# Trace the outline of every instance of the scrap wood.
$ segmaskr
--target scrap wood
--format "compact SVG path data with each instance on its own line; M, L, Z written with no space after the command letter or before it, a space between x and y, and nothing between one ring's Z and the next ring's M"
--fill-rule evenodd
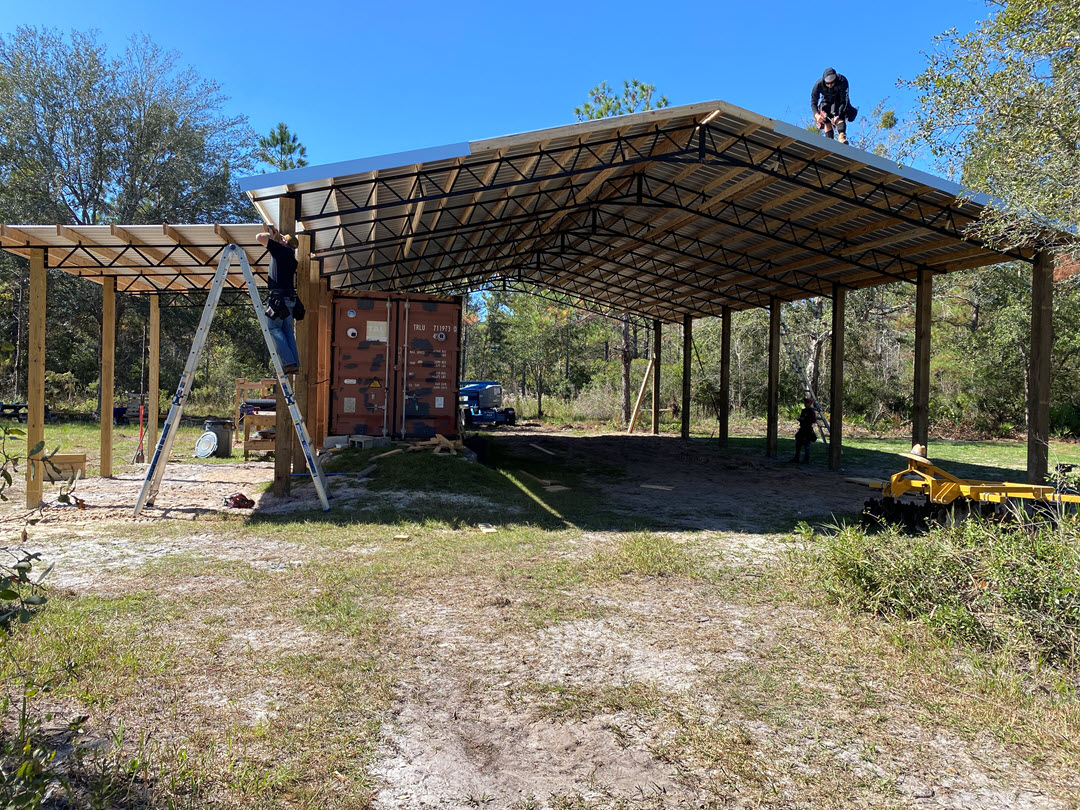
M540 484L541 486L548 487L558 483L557 481L538 477L524 470L519 470L520 474Z
M410 539L410 535L406 534L399 534L392 536L394 540L402 541L406 541Z
M643 488L658 489L658 490L673 491L674 487L670 486L650 484L641 484L640 486Z
M371 474L376 471L378 465L372 464L358 473L358 477L362 478L367 476Z
M497 532L497 529L489 523L479 523L478 527L482 533L493 533Z
M403 448L397 448L386 452L382 453L378 455L372 456L370 460L375 460L398 454L403 452Z
M571 488L558 484L554 484L543 487L546 492L554 492L569 491Z
M540 451L552 456L558 455L554 452L546 449L534 443L530 443L530 446Z

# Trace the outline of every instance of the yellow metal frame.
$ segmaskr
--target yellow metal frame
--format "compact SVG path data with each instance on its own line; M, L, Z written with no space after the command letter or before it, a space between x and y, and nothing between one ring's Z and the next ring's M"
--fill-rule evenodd
M949 504L962 497L977 502L1001 503L1011 498L1027 499L1045 502L1066 503L1080 503L1080 495L1061 494L1053 486L967 480L957 478L933 464L925 457L910 453L900 453L908 462L907 469L892 475L888 481L865 479L848 479L881 490L883 497L899 498L909 491L927 495L931 503Z

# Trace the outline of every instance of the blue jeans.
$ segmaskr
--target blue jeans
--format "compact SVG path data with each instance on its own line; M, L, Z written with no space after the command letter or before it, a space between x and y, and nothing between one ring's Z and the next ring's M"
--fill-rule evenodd
M298 351L295 340L292 313L295 303L295 298L285 297L285 301L289 315L282 319L268 318L269 331L283 367L299 364Z

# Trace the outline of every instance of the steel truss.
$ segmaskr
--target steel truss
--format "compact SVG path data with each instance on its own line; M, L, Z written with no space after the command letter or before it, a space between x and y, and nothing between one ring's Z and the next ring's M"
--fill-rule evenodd
M118 291L125 292L131 289L135 282L142 281L161 292L175 284L193 291L206 289L212 281L214 274L209 265L218 261L226 245L218 242L210 245L190 244L175 244L168 246L149 246L126 243L120 245L92 244L79 244L73 247L48 247L44 248L46 268L63 270L73 266L80 268L79 276L85 278L116 277ZM234 286L244 285L243 276L232 272L226 280ZM268 254L264 251L257 263L269 262ZM183 257L187 257L194 264L175 264ZM203 277L203 286L197 285L192 276ZM265 277L265 271L259 272L254 266L251 271L257 276ZM101 271L96 273L86 271L92 267Z
M713 124L680 123L631 134L616 132L596 141L491 151L490 157L462 158L412 170L390 170L297 193L299 221L325 246L316 251L322 275L355 285L398 289L443 288L506 272L543 272L547 282L597 296L605 305L650 307L692 314L713 313L720 304L738 309L766 305L771 298L790 300L831 294L832 285L861 286L871 279L913 282L920 271L942 273L942 269L913 258L920 245L889 250L870 239L860 248L858 237L901 223L958 241L970 219L954 208L855 174L859 169L831 166L843 156L801 157L784 151L793 142L767 143L758 131L730 132ZM696 186L682 181L690 169L662 178L657 167L679 164L753 171L768 185L783 181L788 200L801 189L823 198L826 207L850 205L854 221L861 211L888 219L853 236L803 223L803 215L774 213L747 205L742 198L757 191L732 173ZM663 209L693 216L697 231L708 226L710 237L664 227L663 217L634 217L634 211ZM752 253L728 246L733 235L763 238ZM778 249L792 258L769 258ZM288 194L257 196L259 202Z
M697 162L742 167L861 208L949 238L961 236L975 217L964 214L952 206L935 203L917 195L890 188L887 184L857 176L849 171L831 166L822 166L819 161L787 154L783 148L765 143L748 135L735 135L707 124L702 127L697 137L706 145L699 149ZM1004 257L1029 263L1035 260L1018 252L1000 252ZM663 162L686 162L678 156L663 155L656 159ZM718 136L729 142L733 136L736 142L721 149L715 146ZM975 245L986 248L979 240L969 239ZM753 150L765 150L765 154L755 155Z

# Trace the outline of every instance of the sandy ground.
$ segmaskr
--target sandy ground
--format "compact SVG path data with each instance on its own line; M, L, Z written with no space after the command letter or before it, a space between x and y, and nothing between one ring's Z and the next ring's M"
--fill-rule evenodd
M726 702L717 684L752 669L773 666L777 648L795 637L814 644L813 615L763 606L760 610L718 599L714 588L660 580L634 581L583 596L601 615L524 631L502 629L523 598L494 582L450 578L435 590L395 601L395 621L412 643L399 655L396 696L372 770L378 786L373 797L376 807L427 810L479 807L525 810L537 808L813 807L813 798L801 799L797 774L816 779L840 770L879 787L889 806L1002 810L1069 807L1052 796L1061 785L990 740L974 742L920 720L920 712L889 683L864 683L888 705L870 722L835 685L849 674L825 669L800 684L809 694L826 696L796 707L784 722L767 722ZM780 552L779 539L759 529L858 511L867 492L826 469L820 458L809 467L690 448L673 438L524 430L499 434L517 456L576 466L604 495L605 507L645 514L669 524L673 538L707 535L720 556L749 566L765 565ZM319 507L310 486L285 499L255 492L273 477L272 463L170 464L155 505L131 517L142 481L141 469L80 483L77 492L87 508L52 504L33 531L35 543L56 566L54 583L77 592L121 592L137 577L138 567L163 556L193 554L246 563L262 571L282 571L305 564L294 545L243 534L221 538L202 523L183 523L218 512L276 512ZM648 689L699 727L710 729L747 750L748 766L775 791L775 800L704 789L710 781L738 782L732 774L710 774L702 763L672 762L665 752L675 736L689 732L668 722L646 722L623 706L579 717L550 711L551 690ZM232 636L239 653L270 644L315 648L324 641L302 627L264 628L238 626ZM374 497L355 478L330 478L334 507L361 514ZM244 689L252 724L266 720L264 686L206 683L201 693L204 701ZM573 534L566 555L592 555L614 541L614 532L588 529ZM237 491L256 499L255 510L232 510L222 500ZM129 528L156 522L174 527L159 537ZM16 510L8 510L1 526L9 532L20 524ZM404 493L379 493L379 499L425 497ZM382 549L359 546L345 551L365 555Z

